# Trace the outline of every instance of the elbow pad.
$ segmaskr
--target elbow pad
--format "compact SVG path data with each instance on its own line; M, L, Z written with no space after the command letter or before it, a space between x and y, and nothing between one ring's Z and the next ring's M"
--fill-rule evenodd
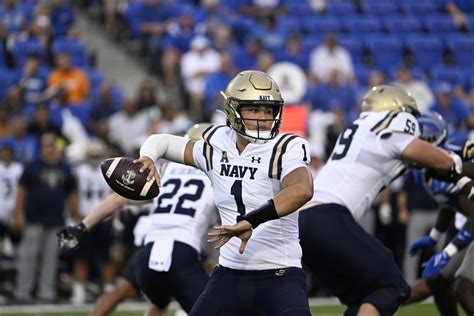
M184 163L184 154L186 146L189 140L183 137L166 134L154 134L149 136L143 144L140 149L140 157L146 156L150 158L155 161L161 158L180 163Z

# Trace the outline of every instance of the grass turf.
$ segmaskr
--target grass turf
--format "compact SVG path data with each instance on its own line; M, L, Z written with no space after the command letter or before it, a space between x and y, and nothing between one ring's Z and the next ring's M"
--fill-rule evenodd
M438 315L438 312L433 304L418 304L403 308L394 315L399 316L429 316ZM325 316L342 315L344 308L343 306L312 306L311 311L313 315ZM85 316L89 313L81 312L55 313L50 312L46 313L39 312L34 314L30 313L27 314L23 313L1 313L2 316L17 316L21 315L48 316ZM143 312L116 312L111 315L113 316L139 316L143 315ZM169 311L166 316L174 316L174 311Z

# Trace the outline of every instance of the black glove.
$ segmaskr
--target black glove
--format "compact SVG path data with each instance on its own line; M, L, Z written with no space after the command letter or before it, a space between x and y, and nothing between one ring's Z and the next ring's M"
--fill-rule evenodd
M78 248L81 241L84 238L88 231L84 224L82 222L79 224L63 227L57 234L60 248L73 249Z

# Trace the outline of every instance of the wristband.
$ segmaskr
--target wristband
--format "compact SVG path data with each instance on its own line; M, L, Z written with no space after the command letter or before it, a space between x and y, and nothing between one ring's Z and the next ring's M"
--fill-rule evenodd
M261 224L265 222L280 218L276 210L273 199L270 199L268 202L259 208L247 214L238 217L237 220L239 222L243 220L248 221L251 225L253 229L257 228Z
M441 232L435 228L432 228L429 234L429 237L436 241L438 241L441 234Z

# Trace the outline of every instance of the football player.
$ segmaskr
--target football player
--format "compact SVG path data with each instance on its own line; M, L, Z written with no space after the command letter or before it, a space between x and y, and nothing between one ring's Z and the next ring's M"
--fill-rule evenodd
M279 88L273 79L263 72L250 70L239 73L228 85L223 93L225 114L227 119L227 126L212 126L203 133L203 140L196 142L177 136L158 134L150 136L141 147L139 162L144 164L142 171L149 170L148 180L158 176L154 166L157 159L162 158L197 167L205 172L212 181L217 205L223 225L216 228L209 241L216 242L216 248L220 248L219 265L215 268L205 289L189 315L226 315L252 315L257 312L269 315L310 315L305 277L301 267L301 249L298 238L298 214L294 212L311 198L313 193L311 175L309 169L309 147L307 141L295 135L279 133L284 101L281 96Z
M92 315L96 316L107 315L124 299L135 296L140 289L153 304L147 311L148 315L163 315L173 296L185 311L189 312L208 280L208 276L203 267L200 260L201 240L205 231L210 225L210 219L216 218L211 214L215 210L214 197L210 181L202 171L180 164L169 162L163 166L162 186L160 194L155 200L156 207L148 219L147 229L143 233L145 246L135 252L128 262L123 278L113 291L105 294L99 298ZM84 218L81 224L65 228L59 233L60 243L65 246L74 247L84 239L84 235L102 220L127 204L134 202L114 193L103 200L96 208ZM191 139L200 139L203 131L210 124L199 124L190 129L187 136Z
M92 232L85 237L81 246L75 254L75 260L73 268L74 280L72 291L71 302L74 304L83 304L86 300L86 291L85 286L89 273L89 264L98 261L101 265L102 280L104 283L104 291L111 290L114 277L114 268L109 259L112 225L110 219L97 224ZM108 149L106 144L100 140L96 139L89 142L86 149L86 161L78 165L75 170L78 183L79 205L82 218L86 217L88 213L94 209L111 191L103 177L100 170L100 161L106 158Z
M12 245L9 236L12 232L12 222L15 206L16 189L23 171L23 165L20 163L14 160L14 144L4 140L0 144L0 226L0 254L2 254L10 256L13 251Z
M389 85L380 85L370 89L362 98L360 116L340 134L336 145L328 161L317 176L314 182L315 189L312 201L306 205L300 214L300 237L304 255L303 260L322 283L348 307L344 315L393 315L400 305L409 295L410 289L396 265L392 255L385 247L372 236L365 232L356 222L370 207L379 192L405 171L408 162L415 163L419 166L442 170L461 189L465 184L461 176L462 162L459 156L450 154L419 138L419 128L416 116L418 111L415 99L402 88Z
M423 249L432 247L436 245L441 234L446 231L455 217L456 210L460 211L456 215L455 225L459 235L452 240L442 253L434 256L425 266L423 273L423 279L417 281L414 287L408 303L420 301L433 293L436 297L435 301L442 315L457 315L456 303L449 299L450 284L454 283L455 295L468 315L474 314L474 304L472 298L474 294L474 247L469 238L464 237L472 230L470 222L474 220L474 199L468 199L454 184L437 180L429 177L429 173L419 170L413 170L414 177L417 183L423 187L441 206L436 223L429 235L421 238L410 246L410 255L415 255ZM468 160L472 159L472 154L468 149L470 141L465 143L462 151L454 146L445 144L448 137L448 125L438 113L431 112L422 115L418 120L421 132L421 138L438 146L462 153L463 159ZM449 245L456 245L456 238L462 241L458 248L458 253L451 257L447 254ZM425 287L429 291L422 291Z

